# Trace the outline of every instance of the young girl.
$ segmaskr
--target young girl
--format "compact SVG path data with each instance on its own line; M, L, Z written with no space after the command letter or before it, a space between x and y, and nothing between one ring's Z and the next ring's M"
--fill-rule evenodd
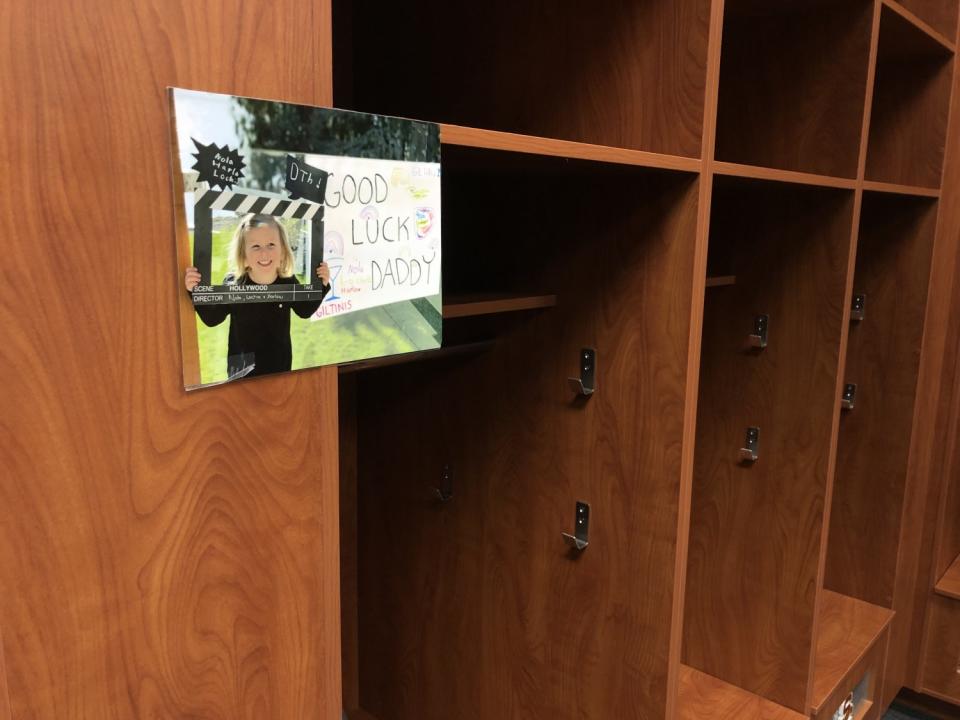
M246 303L195 306L198 316L208 327L218 325L231 315L227 357L229 379L246 376L254 376L290 370L292 365L292 349L290 337L290 309L302 318L308 318L319 308L322 298L314 301ZM271 215L247 215L242 219L233 236L230 248L230 255L236 271L225 278L225 284L289 285L298 284L293 272L294 259L284 227ZM321 262L316 269L316 275L322 283L324 297L330 289L330 272L326 262ZM202 278L197 268L188 267L185 273L185 287L191 294Z

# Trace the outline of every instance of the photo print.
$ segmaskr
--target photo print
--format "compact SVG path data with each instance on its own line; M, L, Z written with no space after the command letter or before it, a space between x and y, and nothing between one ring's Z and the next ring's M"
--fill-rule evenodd
M441 177L439 127L433 124L369 114L171 88L172 151L184 380L187 389L324 365L345 364L441 347Z

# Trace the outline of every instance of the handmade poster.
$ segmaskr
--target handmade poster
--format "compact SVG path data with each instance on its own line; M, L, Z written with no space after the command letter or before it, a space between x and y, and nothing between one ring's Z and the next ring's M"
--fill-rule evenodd
M174 198L177 215L177 245L185 386L189 389L262 375L438 348L441 342L441 178L439 128L433 124L360 113L171 88Z

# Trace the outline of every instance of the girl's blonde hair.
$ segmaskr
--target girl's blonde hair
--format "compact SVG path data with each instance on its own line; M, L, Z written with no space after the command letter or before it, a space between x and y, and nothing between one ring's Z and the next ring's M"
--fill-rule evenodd
M230 248L230 254L236 273L237 282L247 279L247 268L244 238L247 230L252 228L269 227L276 229L280 240L282 255L278 270L278 275L285 278L290 277L294 274L294 257L287 236L285 228L272 215L258 214L246 214L237 226L232 237Z

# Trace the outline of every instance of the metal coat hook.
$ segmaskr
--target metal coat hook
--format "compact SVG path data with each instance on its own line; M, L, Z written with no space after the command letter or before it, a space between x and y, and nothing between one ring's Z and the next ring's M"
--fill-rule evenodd
M854 382L845 384L841 400L841 407L845 410L850 410L854 409L857 386Z
M575 549L580 552L586 549L589 543L589 524L590 508L589 504L578 501L576 505L576 512L574 534L562 533L564 540Z
M754 332L748 336L749 343L751 347L757 348L761 349L767 347L768 341L768 335L769 315L765 314L761 314L754 317Z
M752 426L747 428L745 442L744 446L739 449L739 458L741 462L753 463L759 458L759 427Z
M858 322L863 320L865 316L865 308L866 294L854 294L851 306L851 313L850 317L852 321L856 321Z
M452 472L449 465L444 465L440 487L434 488L434 492L437 498L442 502L447 502L453 498L453 485Z
M591 396L595 391L596 351L592 348L583 348L580 353L579 360L580 374L580 378L568 378L568 382L570 387L576 394L587 397Z

